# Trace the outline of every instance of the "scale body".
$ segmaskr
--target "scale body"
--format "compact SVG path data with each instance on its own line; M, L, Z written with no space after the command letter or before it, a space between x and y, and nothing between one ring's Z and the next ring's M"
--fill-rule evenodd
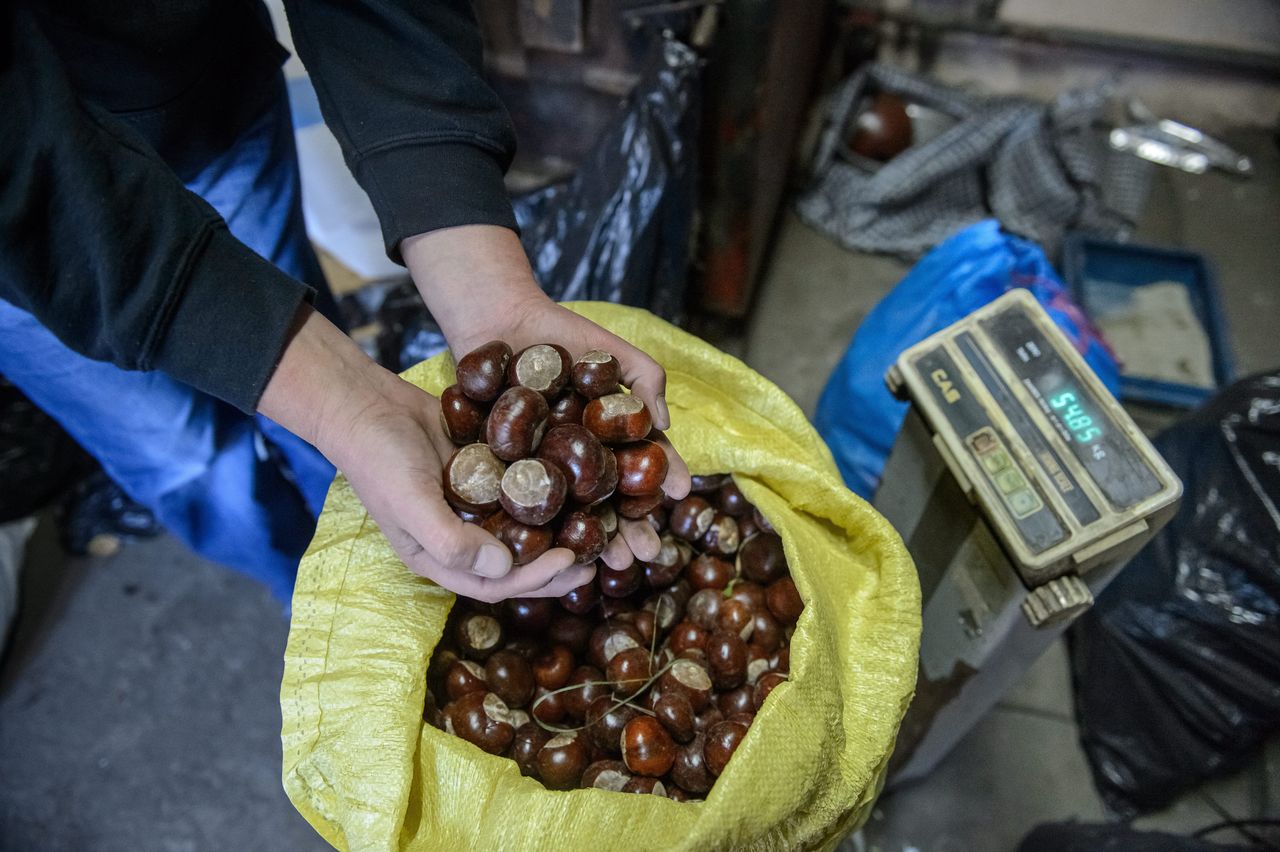
M1176 510L1182 488L1180 481L1028 291L1018 288L904 352L885 378L893 394L912 403L886 466L874 504L903 537L919 571L923 601L923 628L917 694L903 722L890 770L890 785L925 776L1037 659Z

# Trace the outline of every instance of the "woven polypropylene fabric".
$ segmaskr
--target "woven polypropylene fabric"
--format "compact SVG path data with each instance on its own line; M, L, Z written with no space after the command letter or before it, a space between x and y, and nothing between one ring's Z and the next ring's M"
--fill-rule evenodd
M791 680L775 689L704 803L593 790L554 792L521 775L512 760L489 755L422 722L427 664L453 601L453 595L407 572L341 476L333 486L312 545L299 568L281 695L285 788L297 808L325 838L339 848L357 850L785 850L832 847L867 818L915 682L920 626L920 594L914 567L898 535L871 507L844 487L828 450L790 398L745 365L641 310L582 302L571 307L652 354L668 371L669 436L695 473L735 472L743 491L778 528L805 608L792 641ZM453 381L452 365L444 355L408 370L404 378L435 394Z

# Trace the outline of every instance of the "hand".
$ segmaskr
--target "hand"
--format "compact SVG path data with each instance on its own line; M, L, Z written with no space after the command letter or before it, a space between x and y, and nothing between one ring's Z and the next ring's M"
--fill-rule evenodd
M316 446L343 472L370 514L408 569L456 593L489 602L515 597L557 597L593 579L594 567L572 566L573 554L565 548L555 548L527 565L513 569L509 550L477 525L463 523L445 502L441 488L443 465L454 448L441 430L438 400L373 363L333 325L307 307L300 312L300 322L262 398L259 410Z
M550 342L565 346L575 358L594 348L611 352L622 365L623 382L648 405L656 430L667 429L671 423L665 400L665 373L661 365L640 350L592 322L554 303L536 284L517 236L508 229L491 226L468 226L431 232L406 239L401 245L402 254L432 314L441 327L455 355L460 356L491 340L502 339L517 350L532 344ZM619 571L638 559L645 562L656 557L661 546L658 537L647 522L620 520L620 534L601 557L609 567ZM690 480L687 466L660 432L654 436L667 453L670 468L662 490L677 500L689 494Z

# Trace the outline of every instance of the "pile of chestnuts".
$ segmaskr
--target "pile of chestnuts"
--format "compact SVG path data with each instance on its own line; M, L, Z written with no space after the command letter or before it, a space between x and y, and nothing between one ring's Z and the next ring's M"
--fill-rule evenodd
M458 361L458 383L442 394L444 427L459 448L445 468L445 494L462 518L479 523L510 547L518 566L555 546L570 547L584 565L596 560L616 530L618 515L649 521L661 539L658 556L618 571L600 565L595 579L558 599L528 598L490 604L459 598L429 667L424 720L489 752L513 758L522 773L553 789L590 788L663 795L680 802L704 798L729 761L769 693L789 676L789 640L804 606L789 573L780 536L727 475L694 476L690 496L673 502L660 492L667 465L661 447L647 440L652 424L642 402L620 390L618 361L596 350L573 362L558 345L538 345L517 354L495 341Z

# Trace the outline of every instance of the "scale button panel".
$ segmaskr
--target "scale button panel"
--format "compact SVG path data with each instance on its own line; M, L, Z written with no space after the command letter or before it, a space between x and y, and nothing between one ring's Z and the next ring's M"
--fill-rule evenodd
M969 443L996 488L1000 492L1006 507L1015 519L1026 518L1042 508L1043 504L1020 469L1012 465L1011 458L993 429L984 429L969 437Z

